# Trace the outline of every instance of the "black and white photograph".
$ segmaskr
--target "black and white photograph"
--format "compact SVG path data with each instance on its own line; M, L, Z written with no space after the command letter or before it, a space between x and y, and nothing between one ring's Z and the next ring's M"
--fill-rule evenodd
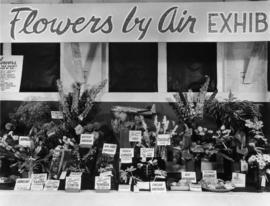
M270 201L270 0L0 0L0 206L56 206L67 205L118 206L144 206L148 205L165 206L181 205L186 206L228 206L241 205L246 206L269 205Z

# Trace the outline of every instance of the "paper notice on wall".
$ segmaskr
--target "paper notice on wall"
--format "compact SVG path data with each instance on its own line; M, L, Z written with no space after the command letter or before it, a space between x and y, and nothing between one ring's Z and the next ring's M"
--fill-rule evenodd
M0 56L0 91L3 92L19 92L20 88L22 74L23 56Z

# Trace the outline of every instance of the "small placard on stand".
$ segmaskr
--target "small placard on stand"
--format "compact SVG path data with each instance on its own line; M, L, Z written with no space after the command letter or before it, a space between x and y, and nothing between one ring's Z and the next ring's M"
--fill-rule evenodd
M142 131L138 130L130 130L129 133L129 142L141 142L142 136Z
M21 191L30 190L31 184L31 179L29 178L20 178L16 180L16 184L15 185L14 190L19 191Z
M203 170L202 173L202 179L204 180L211 181L215 181L217 178L217 171L215 170Z
M130 192L131 190L131 185L129 184L119 184L118 191L123 192Z
M63 119L64 118L63 113L64 112L58 111L51 111L51 118L54 119Z
M32 174L31 186L31 190L35 191L39 191L43 190L43 188L46 182L47 178L47 174L45 173L42 173L38 174Z
M114 156L116 153L117 145L115 144L104 143L103 145L102 154L107 154L111 156Z
M59 187L60 183L60 181L58 180L47 180L45 184L44 191L57 191Z
M166 185L165 181L156 181L154 182L150 182L151 193L152 192L165 192L167 191L166 186Z
M140 191L150 191L150 182L137 182L137 187L139 190Z
M232 175L232 183L233 183L235 187L245 188L246 186L246 174L238 173L233 172Z
M23 147L31 147L31 142L30 137L26 136L19 136L19 145L21 145Z
M95 191L98 192L104 193L104 192L106 193L110 191L111 189L111 177L109 176L96 176L95 179Z
M68 192L80 192L81 188L81 177L79 176L68 176L70 177L66 177L65 191Z
M94 134L81 134L80 137L80 147L85 148L90 148L94 143Z

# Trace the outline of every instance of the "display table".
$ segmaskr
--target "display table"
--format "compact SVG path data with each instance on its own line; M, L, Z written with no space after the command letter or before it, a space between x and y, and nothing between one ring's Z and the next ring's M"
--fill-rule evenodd
M97 193L94 191L83 191L79 193L68 193L63 191L51 192L39 192L31 191L27 192L15 191L0 191L0 205L3 206L36 206L71 205L82 206L86 205L97 206L141 206L145 205L158 206L168 206L181 205L188 206L193 205L206 206L229 205L231 206L236 205L249 206L268 205L270 201L270 193L256 193L236 192L222 193L200 192L176 192L158 193L142 192L138 193L126 192L120 192L112 191L109 193Z

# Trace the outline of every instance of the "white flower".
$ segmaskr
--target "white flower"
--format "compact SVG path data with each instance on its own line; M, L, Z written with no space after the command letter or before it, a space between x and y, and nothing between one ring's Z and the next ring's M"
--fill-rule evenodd
M202 130L204 129L200 126L196 129L200 132L204 131Z
M268 163L270 163L270 155L268 154L263 154L263 160Z
M223 130L225 130L225 126L223 124L220 129Z
M252 163L256 161L256 157L257 156L253 155L248 159L248 163Z

